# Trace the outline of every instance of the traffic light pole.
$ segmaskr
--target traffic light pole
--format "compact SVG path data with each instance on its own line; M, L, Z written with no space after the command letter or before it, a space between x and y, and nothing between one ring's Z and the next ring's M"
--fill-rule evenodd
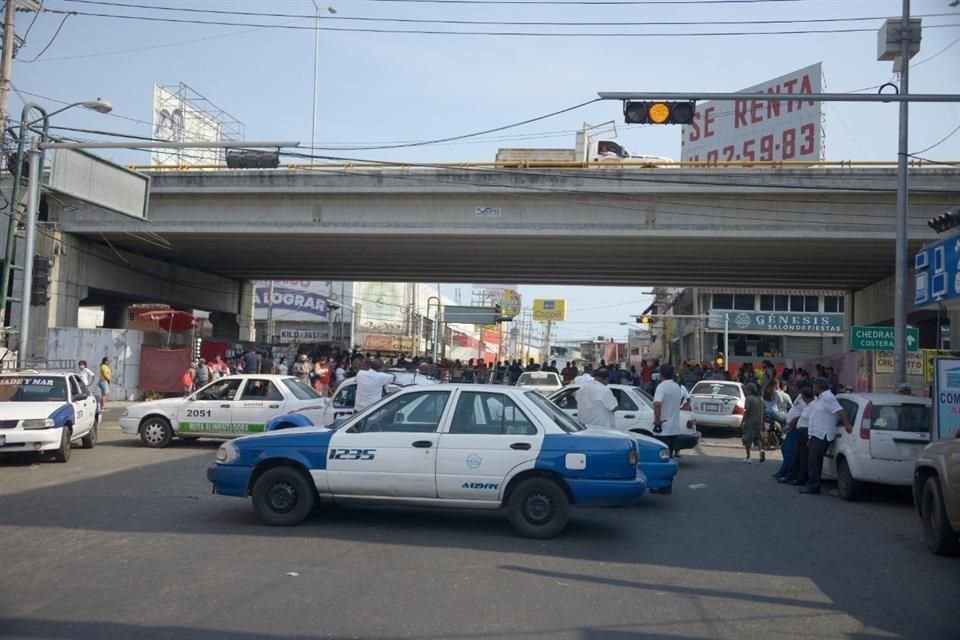
M908 199L909 195L908 174L908 112L909 102L905 100L899 104L899 140L895 262L894 355L894 383L898 385L906 382L907 336L907 307L906 284L908 273L907 263L908 241ZM909 26L910 8L910 0L903 0L903 11L901 31L901 55L900 95L907 99L909 92L909 52L912 36Z
M23 282L20 305L20 330L17 363L18 368L24 368L26 361L26 353L29 343L32 295L33 262L36 240L36 225L40 194L40 182L39 177L42 172L42 152L38 146L38 139L34 137L29 152L29 176L27 198L27 206L25 224L25 242L23 270Z

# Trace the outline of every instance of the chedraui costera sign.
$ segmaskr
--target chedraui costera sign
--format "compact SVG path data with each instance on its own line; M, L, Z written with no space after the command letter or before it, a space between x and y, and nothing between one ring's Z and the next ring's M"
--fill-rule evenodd
M818 334L838 334L844 331L844 314L739 311L722 311L712 310L708 322L709 328L723 330L725 325L725 316L728 316L728 331L737 332L811 333Z

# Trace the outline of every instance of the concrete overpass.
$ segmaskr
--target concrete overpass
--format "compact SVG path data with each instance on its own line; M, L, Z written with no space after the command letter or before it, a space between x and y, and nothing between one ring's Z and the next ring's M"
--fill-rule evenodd
M662 169L609 168L549 169L447 167L373 168L358 166L340 168L158 172L153 175L149 221L138 221L75 202L50 202L50 217L59 230L105 250L125 251L169 264L174 263L227 280L302 278L447 282L491 281L596 285L784 286L857 290L887 278L893 272L896 171L884 168ZM925 221L960 201L960 168L919 168L911 172L910 229L911 251L935 237Z

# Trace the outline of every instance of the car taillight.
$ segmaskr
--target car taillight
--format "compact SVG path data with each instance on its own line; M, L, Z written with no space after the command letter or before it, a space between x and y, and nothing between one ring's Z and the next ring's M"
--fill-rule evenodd
M733 415L744 415L745 413L745 408L738 404L734 407L733 411Z
M639 455L638 450L634 447L632 447L629 454L628 459L629 464L634 467L638 465L639 461Z
M686 424L688 430L692 430L695 429L695 422L692 420L688 420Z
M870 440L870 433L872 418L872 412L873 406L872 402L868 401L864 409L862 419L861 417L859 434L861 439Z

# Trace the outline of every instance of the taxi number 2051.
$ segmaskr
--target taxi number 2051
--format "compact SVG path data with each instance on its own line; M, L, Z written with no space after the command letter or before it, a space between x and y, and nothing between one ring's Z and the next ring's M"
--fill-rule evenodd
M334 460L374 460L376 449L359 449L337 448L331 448L329 455L329 459Z
M186 413L188 418L205 418L212 417L212 411L208 409L188 409Z

